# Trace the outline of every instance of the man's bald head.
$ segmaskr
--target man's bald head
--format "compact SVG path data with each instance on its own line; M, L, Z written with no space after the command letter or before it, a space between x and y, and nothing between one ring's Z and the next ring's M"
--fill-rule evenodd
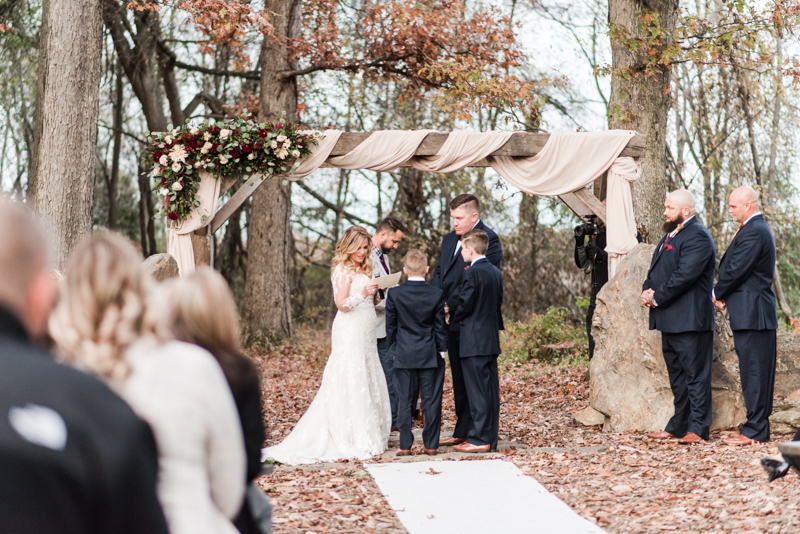
M23 204L0 199L0 305L15 314L24 324L30 335L38 336L44 333L47 318L55 296L55 287L47 268L48 256L46 239L31 210Z
M679 189L670 193L667 197L664 204L665 208L664 214L665 222L663 229L665 233L672 232L681 223L695 214L695 201L693 196L687 189Z
M741 186L732 191L729 197L729 212L737 223L742 224L753 215L759 212L760 208L758 200L758 193L752 187L746 186Z

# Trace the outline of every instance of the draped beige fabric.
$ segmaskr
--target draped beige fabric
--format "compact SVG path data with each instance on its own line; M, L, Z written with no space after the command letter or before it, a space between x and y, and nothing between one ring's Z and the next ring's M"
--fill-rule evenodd
M413 156L418 147L432 130L410 131L375 131L351 152L342 156L329 157L342 132L335 130L326 130L310 155L300 162L295 174L286 178L294 181L304 178L326 163L339 168L389 171L405 164L426 172L446 173L456 171L487 158L494 170L510 183L527 193L543 196L554 196L569 193L586 186L605 172L609 170L607 200L609 275L613 276L617 263L637 244L630 184L639 178L639 168L633 158L617 157L636 133L632 131L616 130L597 132L561 132L552 134L540 153L532 157L494 157L490 156L510 139L514 132L482 132L452 131L436 155L427 157ZM206 173L201 173L200 195L202 204L190 217L176 228L169 230L169 253L175 257L182 275L194 272L194 257L189 233L207 223L216 209L219 196L219 182ZM208 216L208 221L202 222L202 215Z

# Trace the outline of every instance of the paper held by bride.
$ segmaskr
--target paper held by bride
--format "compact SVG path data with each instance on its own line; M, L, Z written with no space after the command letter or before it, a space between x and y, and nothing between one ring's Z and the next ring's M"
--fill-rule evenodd
M497 131L485 132L456 131L448 133L429 130L411 131L377 131L369 133L346 133L336 130L326 130L311 154L299 162L294 175L282 177L286 180L301 180L321 167L386 171L408 165L425 172L448 173L467 167L489 166L510 184L531 195L557 196L578 216L594 214L607 225L610 276L623 257L637 244L631 185L640 175L639 158L645 155L645 137L633 131L615 130L595 132L559 132L554 134ZM237 179L222 181L203 171L199 188L200 204L188 219L168 231L168 250L178 263L181 275L193 272L195 265L209 265L211 260L212 235L270 176L254 175L217 211L218 200ZM593 183L597 197L585 187ZM600 201L605 196L607 206Z
M399 284L402 276L402 272L398 272L393 274L372 279L374 280L372 281L378 284L379 289L386 289L395 286Z

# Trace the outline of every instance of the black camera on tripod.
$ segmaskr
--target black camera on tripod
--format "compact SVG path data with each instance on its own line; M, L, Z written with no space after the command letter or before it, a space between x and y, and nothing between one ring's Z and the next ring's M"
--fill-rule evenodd
M589 236L591 244L593 244L600 230L597 219L597 215L593 214L582 216L583 222L575 227L575 235L576 239L583 238L581 237Z

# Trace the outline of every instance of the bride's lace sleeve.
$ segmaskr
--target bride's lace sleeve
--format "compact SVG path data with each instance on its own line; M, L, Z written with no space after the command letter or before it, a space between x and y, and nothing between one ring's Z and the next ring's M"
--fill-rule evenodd
M352 273L340 265L335 268L331 277L335 302L337 307L341 311L346 312L351 310L366 299L360 293L353 296L349 296L350 288L352 281Z

